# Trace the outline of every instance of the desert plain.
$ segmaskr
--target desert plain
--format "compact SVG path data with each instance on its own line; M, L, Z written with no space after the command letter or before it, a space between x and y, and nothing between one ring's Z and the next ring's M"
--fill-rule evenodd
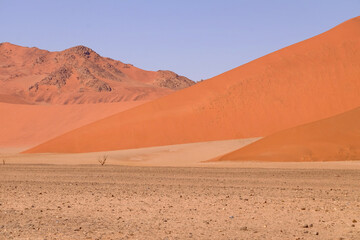
M359 213L360 209L360 161L304 162L261 162L257 161L229 162L210 162L205 159L228 152L258 140L250 139L196 143L97 153L57 154L20 154L8 152L1 157L6 160L6 165L0 165L0 223L1 239L358 239L360 235ZM108 155L105 165L101 166L97 158Z
M197 83L168 70L147 71L126 63L101 56L90 48L81 45L60 51L52 52L34 47L24 47L5 42L0 45L0 239L339 239L360 239L360 50L360 17L355 17L321 34L269 54L214 77Z
M107 165L53 165L9 164L0 167L0 239L360 239L360 193L359 189L360 173L360 162L347 164L347 170L333 164L332 169L323 169L318 167L311 169L303 169L301 165L287 167L279 163L267 168L256 166L239 168L179 167L150 167Z

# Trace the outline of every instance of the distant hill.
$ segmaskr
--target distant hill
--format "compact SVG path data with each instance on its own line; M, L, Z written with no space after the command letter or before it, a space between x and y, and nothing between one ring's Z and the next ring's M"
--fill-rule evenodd
M39 104L48 103L59 104L115 102L135 100L151 100L168 94L174 91L191 86L195 83L187 78L170 71L146 71L125 63L108 58L102 57L91 49L84 46L78 46L58 52L51 52L34 48L23 47L7 43L0 43L0 102Z
M91 152L135 148L185 143L267 136L281 130L328 117L353 109L360 106L360 17L356 17L341 24L326 32L314 37L282 49L248 63L208 80L199 83L191 87L145 104L71 131L27 151L29 152Z

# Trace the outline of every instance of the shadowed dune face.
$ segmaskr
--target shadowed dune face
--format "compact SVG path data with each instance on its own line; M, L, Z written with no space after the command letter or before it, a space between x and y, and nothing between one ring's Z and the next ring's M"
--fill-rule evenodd
M27 151L28 153L43 152L90 152L154 146L205 141L246 138L250 137L265 136L287 128L324 118L350 110L360 105L360 16L337 26L329 31L312 38L280 50L188 88L130 110L118 114L75 130L53 139Z
M215 161L236 161L247 160L270 161L331 161L356 160L360 160L360 107L348 112L325 119L299 126L279 132L264 138L245 147L215 159Z
M51 52L35 48L22 47L8 43L0 43L0 148L26 148L37 145L66 132L133 107L163 96L194 84L194 82L171 71L146 71L125 63L102 57L88 47L79 46L58 52Z
M128 102L97 104L83 104L61 105L36 105L0 103L0 148L20 148L25 149L55 137L63 133L74 129L111 115L139 105L144 103L144 101L128 101Z
M102 57L91 49L84 46L78 46L59 52L51 52L34 48L23 47L7 43L0 43L0 101L6 96L4 101L9 103L28 103L37 104L50 103L55 104L93 103L116 102L138 100L152 100L170 93L177 90L193 85L194 82L171 71L147 71L137 68L130 64L126 64L109 58Z

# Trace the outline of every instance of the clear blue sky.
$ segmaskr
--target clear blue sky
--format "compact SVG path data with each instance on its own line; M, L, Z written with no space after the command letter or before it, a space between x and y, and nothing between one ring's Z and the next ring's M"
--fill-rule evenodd
M101 1L83 0L0 0L0 42L7 42L30 47L34 46L53 51L62 50L77 45L86 45L102 55L126 62L147 70L168 69L195 80L207 79L276 50L321 33L344 21L357 16L360 12L360 0L177 0L105 0Z

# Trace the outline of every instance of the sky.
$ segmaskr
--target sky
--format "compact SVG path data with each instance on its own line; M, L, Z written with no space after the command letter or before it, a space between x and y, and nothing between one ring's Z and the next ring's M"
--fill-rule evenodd
M36 47L52 51L59 51L78 45L85 45L103 56L129 63L146 70L170 70L196 81L210 78L279 49L319 34L351 18L358 16L360 12L360 0L203 0L60 0L0 0L0 42L10 42L21 46Z

